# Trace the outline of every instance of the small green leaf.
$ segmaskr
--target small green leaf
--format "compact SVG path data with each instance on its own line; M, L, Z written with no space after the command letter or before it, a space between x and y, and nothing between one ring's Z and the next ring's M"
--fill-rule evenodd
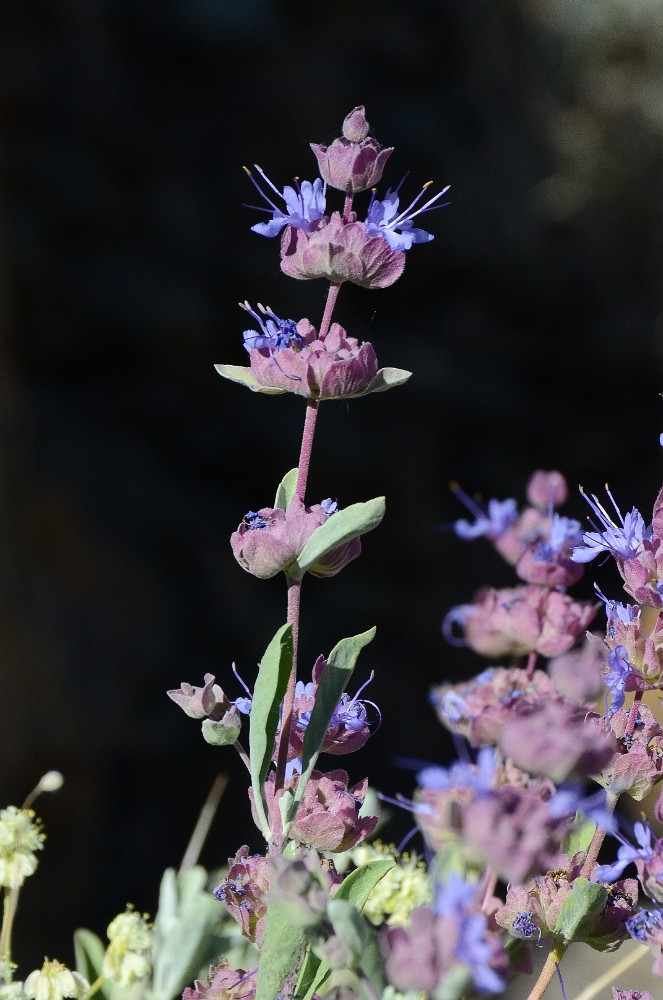
M89 983L93 983L100 976L104 957L106 949L100 938L92 932L83 928L75 930L73 938L76 971L87 979ZM100 988L105 996L109 996L113 984L108 983Z
M268 902L263 945L260 955L260 973L256 995L256 1000L274 1000L281 992L286 979L296 974L303 960L306 947L306 936L303 930L292 925L287 907L283 907L277 896Z
M555 936L561 937L567 942L584 942L589 935L593 917L601 913L605 907L608 896L607 890L604 886L591 882L587 878L578 877L573 882L571 891L563 904L553 932Z
M596 829L596 823L587 819L583 819L582 814L576 814L575 822L573 827L562 847L562 851L571 859L577 852L587 852L590 845Z
M361 396L383 391L402 385L411 377L412 373L406 370L395 368L385 368L378 371L375 377L363 392L356 394L357 396Z
M362 953L368 942L368 926L362 919L359 911L350 901L335 897L327 902L327 914L335 933L348 947L357 960Z
M275 387L267 387L260 384L249 367L221 364L216 364L214 367L221 376L231 381L245 386L255 392L272 395L283 394L286 391Z
M390 857L369 862L352 872L343 880L336 893L334 898L346 899L354 904L358 909L362 910L371 892L382 878L394 867L395 861Z
M371 891L395 864L393 859L389 858L369 862L349 874L339 886L334 898L349 901L361 912ZM327 962L320 964L320 959L309 950L297 986L296 995L309 1000L318 989L331 971Z
M445 975L435 989L432 995L434 1000L462 1000L471 982L471 973L465 964L458 964Z
M277 490L274 503L274 507L286 510L295 495L298 473L298 468L294 468L285 474Z
M293 654L292 625L287 623L279 629L270 643L261 661L254 689L250 717L249 744L252 785L256 809L265 838L269 840L269 828L263 800L263 787L271 762L278 723L280 706L286 689L292 666Z
M173 1000L180 996L185 985L193 980L203 967L208 966L218 955L220 944L220 925L223 909L208 890L206 870L196 865L179 874L173 869L167 869L162 878L159 894L159 904L154 923L153 950L153 973L151 986L144 992L144 1000Z
M335 513L324 523L315 530L305 545L297 560L288 570L289 575L295 579L301 578L306 570L334 548L368 532L379 525L385 514L385 497L379 497L369 501L353 504Z
M359 653L374 637L376 630L374 627L358 635L340 640L331 652L317 689L314 704L304 738L302 754L302 770L294 798L284 823L285 832L294 818L298 804L302 799L307 784L315 765L332 717L354 669Z

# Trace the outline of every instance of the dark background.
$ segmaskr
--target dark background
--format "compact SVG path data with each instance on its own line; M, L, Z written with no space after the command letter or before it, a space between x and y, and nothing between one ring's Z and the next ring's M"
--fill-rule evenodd
M624 508L636 503L647 516L659 482L663 348L660 334L663 15L656 5L592 0L567 8L553 0L426 0L322 3L267 0L10 0L2 12L2 258L0 488L1 802L19 804L44 771L58 767L67 778L62 792L37 803L50 837L37 874L24 889L15 933L22 975L48 955L70 962L72 929L87 924L100 933L128 900L154 913L160 872L179 861L213 776L224 769L232 779L202 859L213 867L251 837L244 779L232 752L209 747L164 691L212 672L234 698L233 659L247 682L286 609L282 580L261 583L238 569L227 540L246 510L269 504L281 475L296 462L303 415L301 399L259 397L217 378L213 362L243 363L241 299L270 303L281 316L321 318L324 282L293 283L278 270L278 245L248 231L256 216L241 205L256 200L240 166L258 161L278 185L315 174L308 141L330 142L353 105L364 103L378 140L396 147L385 180L393 184L411 170L404 194L428 179L451 186L452 206L426 217L436 241L410 250L404 278L382 293L343 287L336 316L353 335L373 341L382 364L412 369L412 381L399 391L321 408L308 497L348 503L386 493L389 511L381 529L366 538L363 557L334 580L306 580L303 597L303 669L341 638L377 624L377 638L361 657L357 677L377 674L366 695L381 705L385 723L366 749L346 762L355 780L368 773L385 792L411 791L411 776L393 765L394 750L433 760L448 760L450 748L426 701L430 684L479 670L485 664L442 644L441 614L486 582L507 585L512 575L486 546L467 547L435 528L461 514L446 484L456 478L471 492L521 497L531 469L556 467L594 491L608 478ZM589 572L607 591L620 592L609 565ZM567 512L585 515L575 491ZM397 839L410 823L402 816L391 834Z

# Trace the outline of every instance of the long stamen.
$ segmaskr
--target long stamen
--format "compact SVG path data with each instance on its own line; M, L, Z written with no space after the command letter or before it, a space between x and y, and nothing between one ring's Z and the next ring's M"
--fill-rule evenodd
M446 207L443 205L434 205L449 189L449 184L431 199L430 199L422 206L415 211L411 211L422 196L424 192L433 182L429 181L424 185L419 193L413 200L407 209L403 210L391 224L393 227L406 219L411 219L424 212L437 208Z
M478 517L485 517L486 513L473 498L472 498L462 489L456 481L450 483L449 488L471 513Z
M271 206L271 211L281 211L279 208L263 190L256 180L249 168L243 165L243 169L258 192L265 201ZM275 192L281 197L282 197L272 183L256 165L254 165L264 179ZM247 206L252 208L256 208L261 211L270 211L270 210L260 206Z
M276 193L279 198L283 199L283 195L268 177L262 168L258 165L254 163L254 167L260 175L272 190Z

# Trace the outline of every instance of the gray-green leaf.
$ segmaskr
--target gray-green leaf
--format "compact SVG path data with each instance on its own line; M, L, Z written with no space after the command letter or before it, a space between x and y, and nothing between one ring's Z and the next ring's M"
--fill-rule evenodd
M285 475L278 486L274 503L274 507L286 510L294 497L295 493L298 475L298 468L293 468Z
M342 639L331 651L317 689L314 704L304 738L302 754L302 771L288 818L289 822L293 820L297 807L303 796L307 783L314 768L331 720L343 692L346 688L360 652L374 637L376 630L374 626L365 632L355 636Z
M584 942L589 935L593 918L602 912L605 907L608 896L607 889L602 885L591 882L585 878L579 877L574 880L571 891L565 900L554 928L555 936L561 937L567 942Z
M335 513L324 523L315 530L307 542L295 563L288 570L288 574L294 579L301 578L307 569L336 547L366 533L379 525L385 514L385 497L379 497L369 501L353 504Z
M255 392L272 395L284 394L285 390L274 387L267 387L260 384L255 377L250 367L222 364L216 364L214 367L221 376L236 383L243 385Z
M263 800L263 787L270 765L279 718L279 709L286 689L292 666L293 654L292 625L287 623L279 629L270 643L261 661L254 689L250 715L249 746L252 784L255 806L265 838L269 840L269 826Z

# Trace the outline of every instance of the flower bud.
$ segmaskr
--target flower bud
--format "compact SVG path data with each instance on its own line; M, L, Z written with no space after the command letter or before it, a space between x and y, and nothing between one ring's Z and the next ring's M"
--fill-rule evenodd
M342 128L344 138L354 143L360 143L367 138L370 128L365 116L365 109L363 105L356 107L345 117Z
M379 183L387 160L393 151L393 147L384 150L374 138L368 138L369 126L365 118L363 106L358 106L345 118L343 125L343 136L335 139L329 147L312 143L311 148L317 160L321 176L329 186L343 191L356 193L369 189Z
M531 476L527 488L527 499L534 506L548 512L550 506L557 507L565 503L568 497L568 487L564 476L558 471L549 471L538 470Z

